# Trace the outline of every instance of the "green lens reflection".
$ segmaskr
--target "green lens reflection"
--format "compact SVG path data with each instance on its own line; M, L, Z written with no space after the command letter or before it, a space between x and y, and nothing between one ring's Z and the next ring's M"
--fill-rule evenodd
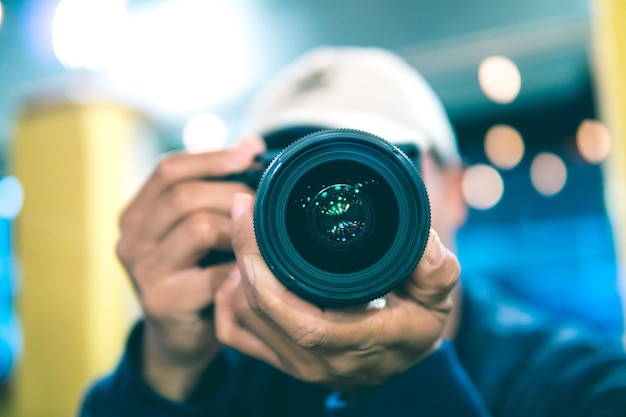
M336 184L325 188L319 192L313 200L311 211L314 229L323 240L330 243L342 245L355 243L363 236L368 227L370 214L366 203L359 192L359 187L346 184Z

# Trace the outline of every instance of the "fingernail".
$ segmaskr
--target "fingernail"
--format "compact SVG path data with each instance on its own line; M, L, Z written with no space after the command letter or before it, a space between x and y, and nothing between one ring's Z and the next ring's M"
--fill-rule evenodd
M231 212L231 216L233 221L237 221L242 215L248 207L251 196L247 194L243 193L237 193L234 197Z
M445 248L442 243L437 232L433 229L430 229L430 233L426 248L424 255L424 259L428 264L432 266L436 266L440 264L445 252Z
M244 255L243 259L243 263L246 277L250 284L254 284L255 278L255 274L254 267L252 261L248 255Z

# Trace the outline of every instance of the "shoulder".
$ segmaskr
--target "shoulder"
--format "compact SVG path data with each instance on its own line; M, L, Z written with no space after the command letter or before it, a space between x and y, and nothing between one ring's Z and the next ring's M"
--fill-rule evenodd
M455 345L459 358L490 409L495 410L494 415L548 415L552 416L579 415L577 411L567 414L567 410L579 410L591 404L604 410L615 406L626 407L626 358L622 345L596 334L580 323L557 317L525 304L490 282L473 278L464 284L463 319ZM607 403L606 398L614 398Z

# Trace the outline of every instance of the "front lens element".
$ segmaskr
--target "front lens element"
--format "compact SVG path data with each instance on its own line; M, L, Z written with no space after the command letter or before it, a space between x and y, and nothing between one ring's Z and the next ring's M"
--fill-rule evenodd
M319 192L311 203L310 213L311 211L312 228L323 241L332 245L338 245L344 247L358 242L364 235L370 224L370 211L367 203L359 192L359 187L346 184L336 184L325 188Z
M315 159L316 164L305 169L291 187L292 191L287 198L290 203L285 206L284 214L286 230L289 241L298 256L315 267L330 273L340 274L357 272L369 267L377 262L386 254L393 242L398 230L398 210L397 199L392 188L377 171L366 164L343 157L338 156L328 161Z

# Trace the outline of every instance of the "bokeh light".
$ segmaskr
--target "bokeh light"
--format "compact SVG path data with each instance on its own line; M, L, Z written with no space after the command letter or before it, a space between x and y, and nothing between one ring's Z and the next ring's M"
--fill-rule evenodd
M53 48L58 60L68 69L105 70L112 92L120 94L130 101L143 105L162 116L182 116L215 103L243 90L250 69L247 33L243 20L245 16L233 3L226 0L183 0L148 3L126 9L126 0L61 0L56 9L53 24Z
M488 130L485 137L484 147L486 156L493 165L503 169L512 169L520 162L524 154L525 148L524 142L519 132L511 126L505 125L495 125Z
M492 56L483 60L479 66L478 73L479 84L482 90L487 97L496 103L505 104L512 102L519 94L521 87L521 76L518 68L514 62L508 58L503 56Z
M1 28L3 20L4 15L4 11L2 2L0 2L0 28Z
M502 197L504 189L504 184L502 178L495 168L485 164L477 164L470 167L465 171L462 183L462 189L463 195L468 205L474 208L484 210L488 209L496 205Z
M10 219L12 219L18 215L21 210L23 202L23 189L19 180L12 176L8 176L0 179L0 217Z
M594 164L599 163L606 159L611 149L612 140L611 135L607 127L601 122L594 120L584 120L578 128L576 136L576 142L580 155L588 162Z
M206 113L197 115L191 118L186 124L183 130L183 140L185 148L190 152L201 152L215 150L225 147L228 137L228 129L226 124L222 119L215 115Z
M54 52L58 59L65 67L73 69L81 68L95 70L109 67L115 62L126 40L127 18L125 6L125 0L62 0L57 6L54 17L52 39Z
M201 108L212 105L243 88L250 67L247 34L242 14L233 3L226 0L181 0L173 2L162 2L144 10L131 13L128 38L121 58L110 72L110 80L114 86L126 94L151 106L153 110L165 114L183 115Z
M532 184L540 194L547 196L551 196L556 194L562 190L567 180L567 170L564 162L560 157L552 153L546 152L541 152L532 160L530 172Z

